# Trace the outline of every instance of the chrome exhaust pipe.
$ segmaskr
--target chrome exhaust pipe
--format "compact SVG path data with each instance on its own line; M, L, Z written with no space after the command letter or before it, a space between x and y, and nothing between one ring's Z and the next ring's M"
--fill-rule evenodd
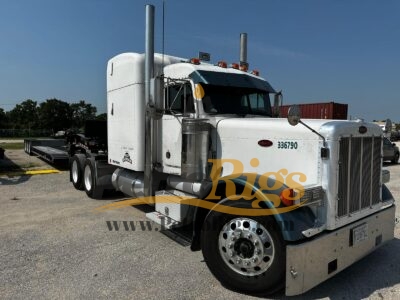
M240 65L246 65L248 64L247 59L247 33L241 33L240 36Z
M155 7L152 5L146 5L146 23L145 46L145 101L146 105L145 120L145 159L144 182L144 196L153 196L153 178L152 174L153 170L153 152L154 144L153 146L154 127L152 115L153 115L154 105L153 100L150 95L151 87L150 81L154 76L154 23Z

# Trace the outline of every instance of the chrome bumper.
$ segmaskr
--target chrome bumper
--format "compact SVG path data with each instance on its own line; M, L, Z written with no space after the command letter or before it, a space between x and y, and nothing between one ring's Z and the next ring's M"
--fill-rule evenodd
M307 291L338 273L366 255L372 252L386 242L394 238L395 214L395 205L392 206L337 230L326 233L308 242L297 245L291 245L287 246L286 257L286 288L285 292L287 296L292 296L301 294ZM353 245L352 238L354 229L364 225L368 229L364 230L369 234L367 238Z

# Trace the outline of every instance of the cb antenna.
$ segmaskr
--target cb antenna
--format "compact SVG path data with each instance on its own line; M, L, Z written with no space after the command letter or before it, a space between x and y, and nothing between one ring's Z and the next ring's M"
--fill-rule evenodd
M162 71L163 73L164 63L165 45L165 0L163 0L162 4Z

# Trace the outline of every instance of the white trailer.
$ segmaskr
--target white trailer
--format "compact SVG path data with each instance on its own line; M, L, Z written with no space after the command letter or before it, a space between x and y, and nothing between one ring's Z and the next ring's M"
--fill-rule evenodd
M390 176L382 167L382 131L379 126L362 121L310 120L303 124L293 109L288 120L273 117L280 96L265 79L261 78L256 71L248 72L246 63L228 66L225 62L207 64L197 59L185 59L154 53L152 41L152 18L155 8L147 6L148 23L146 54L124 53L109 60L107 70L108 151L105 159L97 159L88 155L73 159L76 167L71 168L71 180L81 182L90 197L100 197L105 186L111 186L131 197L148 199L154 206L154 212L148 213L147 217L159 223L168 218L172 227L193 226L191 250L202 250L207 265L216 278L229 288L247 293L266 294L285 287L287 296L301 294L334 275L394 237L395 209L393 196L385 185ZM271 96L275 105L271 108Z

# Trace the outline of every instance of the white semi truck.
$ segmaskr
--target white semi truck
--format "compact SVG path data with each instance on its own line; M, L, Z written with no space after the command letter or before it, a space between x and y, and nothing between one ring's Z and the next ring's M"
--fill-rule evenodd
M307 120L306 124L301 121L294 106L287 120L274 117L280 96L256 71L248 72L246 63L227 65L224 61L214 65L195 59L185 59L153 53L154 6L146 6L146 54L124 53L109 60L107 68L107 108L108 120L107 149L94 154L77 147L71 153L71 179L77 189L83 187L89 197L100 198L104 189L113 188L133 198L142 198L153 203L154 211L146 214L151 220L171 227L192 226L191 250L201 250L208 267L218 280L228 288L254 294L268 294L284 287L287 295L301 294L336 274L394 237L395 209L393 196L385 185L391 175L382 168L382 130L376 125L362 121ZM240 59L246 61L244 46Z

